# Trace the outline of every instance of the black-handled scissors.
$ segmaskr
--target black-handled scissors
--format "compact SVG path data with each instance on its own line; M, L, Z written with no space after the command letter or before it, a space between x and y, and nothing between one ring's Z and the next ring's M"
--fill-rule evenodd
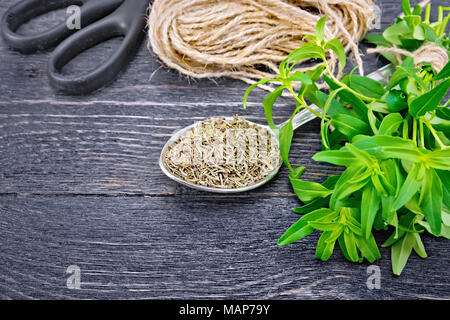
M137 50L145 34L146 14L150 0L24 0L8 9L1 21L1 31L6 43L13 48L23 53L30 53L40 50L44 50L57 46L50 57L48 67L48 74L51 85L57 89L72 94L81 94L93 91L114 80ZM65 76L61 74L62 68L77 55L89 48L109 39L123 35L124 38L119 48L110 58L97 68L85 74L74 76ZM80 9L81 30L71 29L64 23L39 35L21 35L15 32L21 25L31 19L53 10L70 6L77 5Z

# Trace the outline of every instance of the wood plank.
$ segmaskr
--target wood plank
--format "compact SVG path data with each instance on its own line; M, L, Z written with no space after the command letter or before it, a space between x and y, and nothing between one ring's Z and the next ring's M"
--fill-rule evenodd
M248 110L242 110L241 101L247 85L232 79L199 80L189 79L161 66L157 58L142 46L136 57L117 80L109 86L87 96L67 96L56 93L48 86L46 65L50 52L22 55L9 49L0 40L0 73L0 235L0 298L65 298L211 298L382 299L449 298L448 240L425 236L424 241L429 258L423 260L413 254L401 277L391 276L389 250L381 249L383 258L375 263L382 269L381 290L368 290L366 285L368 264L352 264L344 259L338 249L327 264L316 260L314 254L318 233L287 247L279 248L275 241L298 217L290 210L301 203L293 196L285 167L274 180L257 190L232 197L198 192L175 184L163 175L157 165L159 153L164 143L175 130L210 116L240 114L259 123L265 123L261 102L266 93L260 90L252 93ZM294 164L307 166L306 179L319 182L330 174L338 174L339 168L311 161L311 156L321 148L317 120L296 131L291 156ZM114 39L82 54L65 69L66 73L88 70L112 53L119 42ZM382 0L382 29L391 24L401 9L398 0ZM81 290L68 290L66 268L74 263L82 269ZM275 110L275 119L280 122L288 117L294 106L292 99L281 99ZM54 17L50 14L21 28L26 33L51 24ZM366 71L371 72L386 62L373 56L365 56ZM0 3L0 15L15 1L5 0ZM378 234L379 244L387 236Z
M298 217L288 209L296 204L295 199L242 199L234 202L234 197L211 198L204 194L202 200L190 201L190 195L181 202L162 197L25 197L3 196L0 205L2 244L0 256L0 292L3 298L177 298L241 298L308 299L320 297L326 299L383 299L450 298L447 247L447 240L424 237L424 243L430 258L423 260L413 254L401 277L392 276L387 248L382 250L383 259L375 263L381 269L381 290L369 290L366 285L368 263L353 264L345 260L339 250L325 263L315 259L314 254L318 233L287 247L280 248L276 244L277 237ZM66 268L75 264L81 268L81 290L71 290L66 287Z

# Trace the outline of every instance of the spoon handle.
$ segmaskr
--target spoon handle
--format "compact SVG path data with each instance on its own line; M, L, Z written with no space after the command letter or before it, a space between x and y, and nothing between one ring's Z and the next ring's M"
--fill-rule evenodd
M303 109L293 117L293 130L295 130L299 127L317 117L306 109ZM391 64L385 66L366 76L377 81L381 82L386 81L395 69ZM322 112L320 108L312 104L310 108L320 113ZM278 128L282 128L287 121L284 121Z
M307 109L303 109L295 115L292 122L293 126L293 130L295 130L299 127L308 122L316 118L316 116L308 110ZM315 111L316 111L320 113L322 112L320 108L319 108L315 105L310 105L309 107Z
M308 122L316 118L316 116L308 110L307 109L303 109L295 115L292 122L294 131L299 127ZM318 106L312 104L312 105L308 106L315 111L321 113L321 109L317 107ZM289 122L289 120L287 120L277 126L277 129L280 130L285 124Z

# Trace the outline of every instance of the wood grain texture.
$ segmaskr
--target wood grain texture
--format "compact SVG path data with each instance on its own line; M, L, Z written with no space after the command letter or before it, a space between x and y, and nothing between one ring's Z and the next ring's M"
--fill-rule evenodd
M249 107L244 111L241 101L247 85L231 79L201 80L188 79L161 66L143 45L135 58L116 82L90 95L75 97L57 94L48 85L46 71L48 52L31 55L22 55L9 49L1 41L0 119L0 299L7 299L183 298L368 299L450 298L449 254L447 240L425 237L424 241L429 258L423 260L413 254L401 277L391 276L389 250L382 249L383 258L375 263L382 269L381 290L367 290L367 264L358 265L347 262L338 249L327 264L316 260L314 254L318 233L287 247L277 247L276 240L298 217L290 209L300 204L293 193L284 167L274 180L259 189L230 197L204 193L183 187L166 178L157 166L160 149L175 130L210 116L240 114L253 121L265 123L261 102L266 92L256 91L250 96ZM306 179L321 182L329 175L339 173L341 168L313 162L310 157L320 149L319 121L313 121L296 131L291 155L294 165L307 165ZM88 70L111 54L119 42L113 39L82 54L65 69L66 73ZM392 23L401 9L399 0L386 0L381 3L383 28ZM66 288L66 267L77 264L81 270L81 291ZM27 32L49 26L62 12L47 15L23 27L20 31ZM291 99L281 99L275 108L275 120L284 121L295 106ZM365 58L367 72L372 71L386 63L373 56ZM0 3L0 15L15 1L5 0ZM386 235L377 234L379 244Z

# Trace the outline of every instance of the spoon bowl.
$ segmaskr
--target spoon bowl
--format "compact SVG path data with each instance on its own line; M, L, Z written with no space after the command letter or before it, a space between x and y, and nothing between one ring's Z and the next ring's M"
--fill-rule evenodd
M248 186L236 188L221 188L204 186L186 181L171 173L166 167L164 163L164 157L169 147L173 144L182 136L187 132L203 121L199 121L178 131L167 141L162 150L159 160L159 165L164 174L168 176L171 179L181 184L191 188L203 191L226 194L243 192L255 189L263 185L276 176L283 163L281 160L279 165L261 180L256 181ZM315 118L316 116L304 108L301 112L297 113L293 120L293 128L294 130ZM247 120L243 120L254 126L255 125L263 129L266 129L275 139L273 140L279 142L277 133L271 130L269 126L258 124ZM277 126L278 131L283 127L286 122L285 122ZM317 106L312 106L314 110L318 111L320 110ZM226 120L230 120L234 117L225 117Z

